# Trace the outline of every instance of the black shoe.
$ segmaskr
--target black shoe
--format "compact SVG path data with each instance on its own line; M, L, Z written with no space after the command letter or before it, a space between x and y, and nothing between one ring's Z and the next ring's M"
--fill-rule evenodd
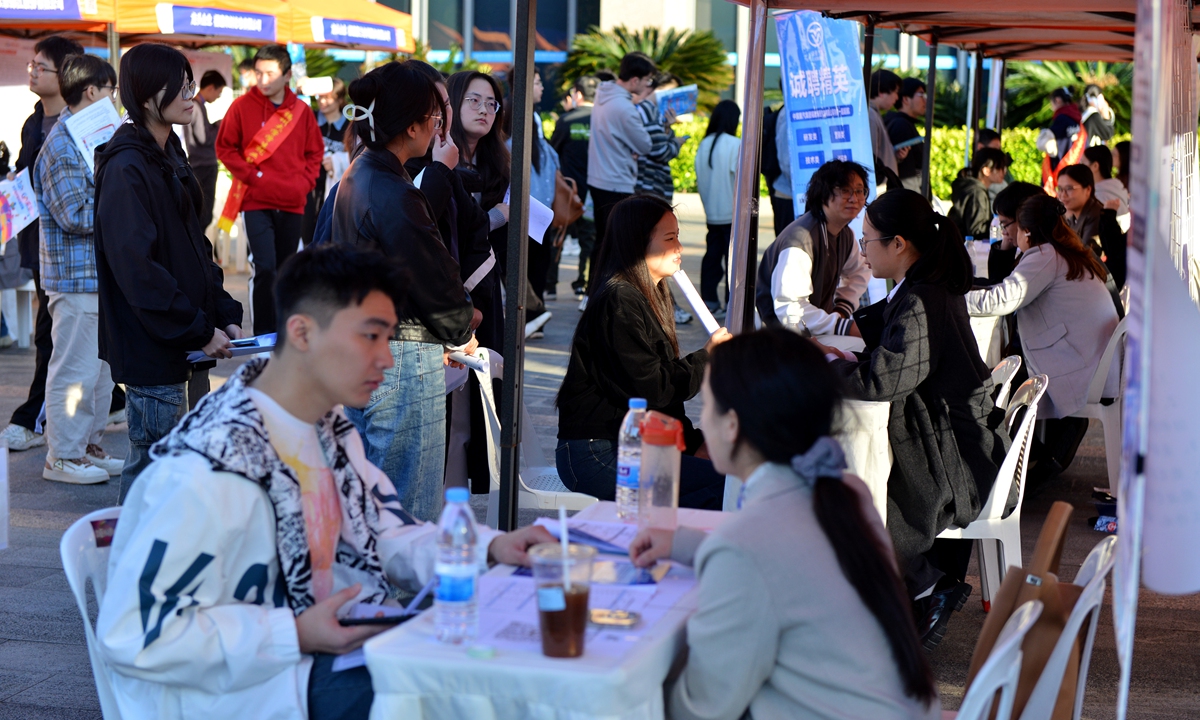
M580 283L572 283L571 287L576 298L577 299L581 300L586 293L586 284Z
M914 610L917 615L917 625L923 648L933 651L945 636L949 619L953 611L961 610L972 591L971 585L964 583L958 583L944 590L936 591L929 596L914 602Z

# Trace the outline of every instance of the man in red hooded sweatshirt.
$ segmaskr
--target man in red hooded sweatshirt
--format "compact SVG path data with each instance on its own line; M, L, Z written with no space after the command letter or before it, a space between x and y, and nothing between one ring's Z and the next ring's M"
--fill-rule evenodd
M251 298L251 318L254 334L275 332L276 316L272 292L276 269L298 249L302 231L303 212L308 193L315 187L324 152L324 143L311 108L290 90L291 61L286 49L278 44L261 47L254 56L254 72L258 83L234 101L220 125L216 143L216 154L235 179L218 224L227 232L242 211L248 238L252 271L249 287Z

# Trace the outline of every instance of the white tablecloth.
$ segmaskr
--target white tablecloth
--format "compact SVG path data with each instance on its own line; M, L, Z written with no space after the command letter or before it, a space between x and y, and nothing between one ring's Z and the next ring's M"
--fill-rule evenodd
M887 490L892 460L892 455L888 435L888 425L890 413L890 403L858 400L848 400L843 403L842 411L836 419L834 436L842 446L848 466L847 471L861 478L870 490L877 510L885 523L887 518Z
M439 644L433 635L432 610L406 624L378 636L365 645L365 654L375 691L370 720L396 719L411 720L494 720L531 718L537 720L660 720L664 717L663 684L673 661L685 644L685 622L695 607L696 595L693 589L671 604L659 621L642 630L632 648L619 659L588 652L576 659L553 659L542 656L539 646L530 650L497 649L495 656L486 660L469 657L465 648ZM702 527L715 527L723 517L721 513L681 509L680 523ZM615 521L615 503L600 502L580 512L577 516L595 520ZM511 572L513 568L497 567L488 573L493 577Z
M1003 341L1002 334L1003 325L1001 316L989 316L985 317L970 317L970 324L978 345L981 357L989 369L995 367L1002 358Z

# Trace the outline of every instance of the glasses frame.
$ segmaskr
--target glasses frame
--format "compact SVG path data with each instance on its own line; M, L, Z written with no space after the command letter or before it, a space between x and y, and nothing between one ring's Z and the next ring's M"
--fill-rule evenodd
M884 243L898 237L895 235L890 236L886 236L878 238L866 239L863 237L858 238L857 241L861 253L865 254L865 247L867 243L876 241Z
M487 114L495 115L499 113L501 106L501 102L494 100L487 100L475 95L467 95L462 99L475 111L480 111L481 109Z
M835 187L833 191L833 196L839 199L843 199L847 196L854 198L860 197L865 202L869 195L867 188L855 189Z
M425 116L426 119L434 119L434 125L433 129L436 131L441 130L444 124L444 115L440 114L433 114Z
M31 61L32 62L27 63L27 71L29 75L36 77L44 73L58 74L59 70L53 70ZM37 73L33 73L36 67Z
M196 81L192 80L182 85L180 92L182 99L188 101L192 100L197 96L199 88Z

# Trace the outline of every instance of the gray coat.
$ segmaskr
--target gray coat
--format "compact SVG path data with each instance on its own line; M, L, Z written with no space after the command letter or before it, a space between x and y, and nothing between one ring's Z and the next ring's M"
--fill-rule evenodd
M671 720L736 720L750 715L755 720L834 720L866 718L885 720L942 717L938 701L925 708L906 694L889 643L878 621L846 578L835 553L814 512L812 490L787 466L765 463L747 479L743 508L705 538L699 531L681 527L676 533L671 558L695 566L699 584L698 608L687 624L688 663L668 695ZM848 477L880 535L884 533L865 486L856 478Z
M1062 418L1077 412L1086 403L1089 386L1105 349L1119 320L1105 283L1087 273L1077 280L1066 281L1068 265L1051 244L1041 244L1024 253L1011 274L999 284L967 294L967 311L974 316L1004 315L1015 312L1019 326L1022 349L1030 374L1046 374L1050 381L1039 407L1039 418ZM1105 397L1115 397L1119 390L1120 359L1112 363L1105 387Z
M588 185L609 192L633 194L638 178L638 156L646 155L652 151L651 137L643 124L642 117L633 103L631 94L615 82L607 80L598 86L591 122L591 133L588 150Z

